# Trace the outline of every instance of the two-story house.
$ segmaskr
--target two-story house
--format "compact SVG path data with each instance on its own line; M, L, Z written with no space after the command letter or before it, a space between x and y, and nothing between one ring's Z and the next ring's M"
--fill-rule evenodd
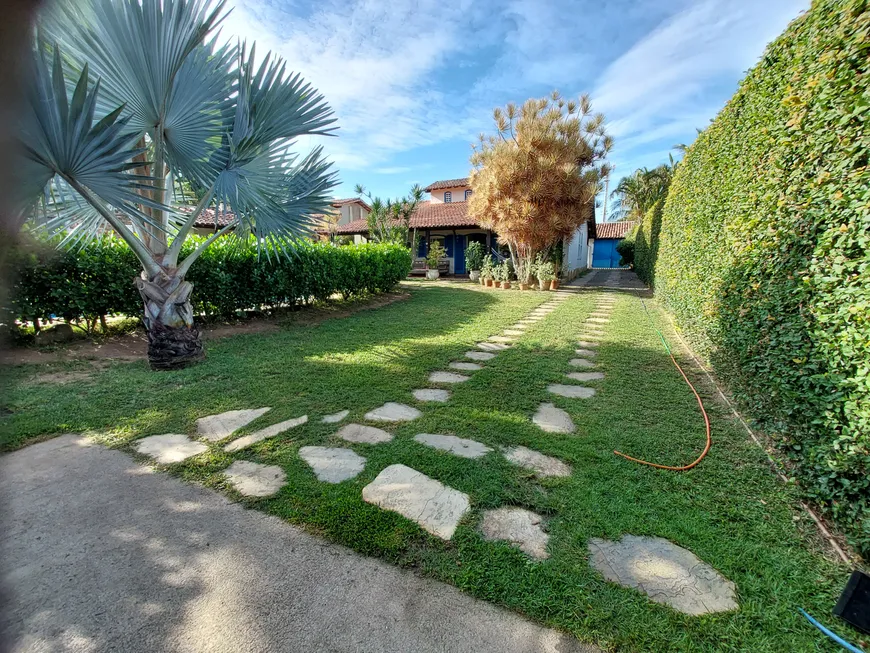
M465 250L469 242L481 242L487 252L498 251L497 235L492 231L480 226L478 221L468 215L468 201L472 192L467 178L434 181L422 190L429 193L429 199L420 203L411 218L409 227L418 237L417 257L424 258L432 242L439 241L444 245L452 274L466 274ZM588 218L570 240L566 239L564 245L563 274L570 277L580 270L588 266L589 238L594 236L594 210L589 206ZM364 218L340 225L335 232L340 235L353 235L363 241L368 234L368 223Z

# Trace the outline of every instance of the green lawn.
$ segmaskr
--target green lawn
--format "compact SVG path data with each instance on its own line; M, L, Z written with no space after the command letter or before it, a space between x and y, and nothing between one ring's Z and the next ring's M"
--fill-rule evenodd
M2 447L10 450L46 434L87 431L111 445L127 449L132 439L157 433L194 432L196 418L230 409L270 406L274 409L245 431L308 413L310 423L234 455L238 458L283 466L290 482L273 498L243 501L361 552L390 560L598 644L620 650L669 650L802 651L836 650L796 612L801 606L855 642L860 636L829 615L849 572L826 552L810 521L799 512L795 493L772 475L764 457L705 390L715 440L710 455L694 471L679 473L645 468L612 455L613 449L669 465L692 461L704 444L703 423L692 394L670 362L636 295L621 294L598 358L606 377L593 400L564 399L546 394L546 383L564 381L581 322L593 308L595 292L572 298L452 392L451 400L444 405L419 404L424 417L407 424L386 427L398 436L386 445L353 445L331 438L338 426L319 423L321 416L349 407L351 422L387 400L416 405L409 391L427 386L427 375L457 359L476 342L500 331L552 296L548 293L484 290L479 287L411 284L411 299L311 326L289 326L274 334L237 336L210 343L207 362L183 372L153 373L144 362L115 364L85 380L62 386L27 381L38 371L34 366L16 367L5 376ZM737 584L740 610L715 616L688 617L648 600L644 594L607 583L587 565L587 541L594 536L617 540L625 533L665 537L690 550ZM449 543L434 538L406 519L362 502L361 491L385 466L401 462L471 496L472 510ZM524 445L571 463L573 476L541 481L492 454L478 460L463 459L419 445L411 439L418 433L454 433L493 446ZM547 517L551 559L535 563L507 544L485 542L475 529L482 510L505 505L522 506ZM357 479L334 485L320 483L296 453L301 446L333 443L352 448L369 460ZM207 453L166 470L233 494L219 473L235 458L215 446ZM579 428L574 435L544 434L528 419L541 401L551 401L569 412ZM85 362L50 369L94 369ZM654 318L664 330L665 319L654 309Z

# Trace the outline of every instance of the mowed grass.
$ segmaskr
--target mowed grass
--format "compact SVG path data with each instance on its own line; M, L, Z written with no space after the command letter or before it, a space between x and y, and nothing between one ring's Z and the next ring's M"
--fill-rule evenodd
M562 399L545 393L546 384L565 381L581 325L601 293L575 295L461 385L454 386L447 404L416 404L410 390L429 386L428 373L445 368L476 343L514 323L552 294L410 283L411 299L313 326L289 326L274 334L237 336L211 343L205 363L181 372L153 373L142 363L116 364L89 379L62 386L28 381L46 367L24 366L7 370L2 446L10 450L40 437L65 432L88 432L107 444L132 451L130 442L146 435L173 432L194 434L196 418L230 409L270 406L274 409L242 432L307 413L308 424L231 456L219 447L166 471L218 489L256 509L269 512L354 549L408 567L609 649L646 651L803 651L836 650L798 614L801 606L855 642L861 637L829 615L849 571L832 559L798 505L794 490L776 480L763 456L699 382L712 421L714 444L710 455L693 471L677 473L640 466L613 455L613 450L669 465L692 461L704 445L703 423L694 398L671 363L635 294L620 294L597 359L607 378L594 384L599 394L591 400ZM587 542L591 537L617 539L626 534L664 537L692 551L736 584L741 608L737 612L701 617L687 617L636 592L607 582L587 564ZM472 508L449 543L431 537L411 521L362 502L361 491L387 464L402 463L470 495ZM506 462L497 452L471 461L422 446L411 439L418 433L453 433L494 447L524 445L568 462L575 470L570 478L540 480ZM546 517L551 559L536 563L508 544L484 541L476 529L482 510L507 505L524 507ZM339 426L320 423L323 415L350 408L348 421L363 422L363 414L389 400L419 406L424 416L412 423L385 426L397 435L392 442L378 445L349 444L333 437ZM235 458L280 465L287 471L288 483L273 499L241 499L220 474ZM297 452L304 445L344 446L367 458L366 469L355 479L336 485L319 483ZM574 435L544 434L529 419L543 400L568 410L579 429ZM51 371L93 369L83 364L51 367ZM654 309L653 320L667 332L664 318Z

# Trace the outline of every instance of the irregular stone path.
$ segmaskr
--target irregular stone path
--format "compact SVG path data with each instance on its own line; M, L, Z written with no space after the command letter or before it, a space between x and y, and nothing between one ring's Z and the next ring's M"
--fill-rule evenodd
M321 423L337 423L342 421L348 416L350 411L346 409L333 414L327 415L322 418Z
M299 456L311 467L319 481L335 484L356 477L365 467L366 459L349 449L317 446L306 446L299 449Z
M595 389L583 386L562 384L551 384L546 387L548 392L568 398L580 398L585 399L593 397L595 394Z
M470 380L471 377L464 375L451 372L441 371L431 372L429 379L430 383L452 384L461 383Z
M424 389L416 389L412 391L412 394L416 400L423 402L438 402L443 403L448 401L450 396L449 391L442 389L436 389L426 388Z
M415 436L414 440L427 446L449 452L460 457L473 459L480 458L493 450L491 448L476 441L462 438L452 435L430 434L422 433Z
M576 381L582 382L586 382L591 381L600 380L604 379L604 373L600 372L575 372L566 374L566 377Z
M566 477L571 475L571 468L565 463L555 458L540 453L531 449L521 446L516 446L505 451L505 458L511 463L524 468L533 472L540 477Z
M734 610L738 608L734 583L726 579L713 568L702 561L691 552L663 538L626 535L618 542L592 538L588 544L591 566L597 570L609 581L628 587L634 588L646 594L655 602L665 604L685 614L696 615Z
M445 485L405 465L395 464L387 467L369 484L362 489L363 500L387 510L394 511L415 522L428 532L444 540L451 539L460 521L469 509L470 505L468 495Z
M307 414L300 417L283 421L232 441L224 447L224 452L234 452L245 448L263 440L274 437L286 431L301 425L307 423L308 419Z
M422 414L419 410L407 405L395 402L387 402L382 406L366 413L363 418L370 421L394 422L409 421L419 418Z
M215 442L228 437L241 428L268 412L272 408L264 407L265 408L253 409L233 410L222 413L201 418L197 420L197 434L200 438L211 442Z
M336 437L349 442L368 444L377 444L391 441L394 436L390 433L381 429L369 426L352 423L344 426L336 433Z
M482 351L467 351L464 355L468 358L475 360L482 361L486 361L490 360L497 355L494 353Z
M223 473L236 490L244 496L261 497L273 496L286 482L286 474L281 467L274 465L266 465L237 459Z
M481 532L486 540L504 540L519 548L525 553L535 559L545 559L549 557L547 550L549 535L543 531L542 526L543 519L540 515L525 509L514 507L504 507L484 512L480 527Z
M165 464L177 463L204 452L208 450L208 446L200 442L194 441L184 434L165 434L146 437L135 442L134 447L139 453L153 457L158 463Z
M477 363L466 362L460 361L454 361L448 364L448 368L455 369L466 371L477 371L483 369L483 366Z
M542 403L535 414L532 419L533 423L546 432L551 433L562 433L566 434L575 432L576 427L568 413L551 403Z

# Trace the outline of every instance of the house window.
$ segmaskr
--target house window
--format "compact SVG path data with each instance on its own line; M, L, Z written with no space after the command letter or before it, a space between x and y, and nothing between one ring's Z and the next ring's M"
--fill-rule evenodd
M452 192L448 191L444 193L444 202L447 203L451 203L452 201Z
M470 189L466 189L464 193L464 199L467 201L472 194L472 190Z

